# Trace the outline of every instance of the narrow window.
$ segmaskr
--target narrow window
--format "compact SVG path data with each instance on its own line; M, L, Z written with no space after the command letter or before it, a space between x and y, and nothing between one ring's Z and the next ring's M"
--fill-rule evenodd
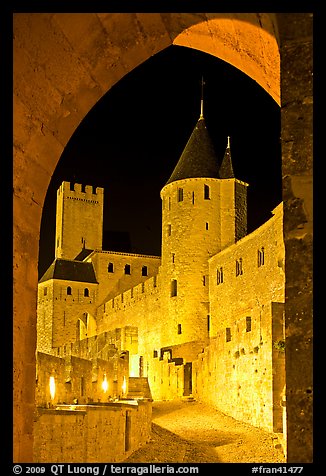
M171 198L169 195L168 200L168 210L171 210Z
M206 225L206 230L210 229L209 228L209 224L207 221L206 223L205 227Z
M170 236L171 236L171 232L172 228L171 224L168 224L167 227L167 235Z
M182 334L182 325L180 324L178 324L178 331L177 331L179 335Z
M89 297L89 292L88 288L85 288L84 291L84 297Z
M156 275L154 276L153 287L155 288L157 285L157 276Z
M72 290L70 286L68 286L67 289L67 295L72 295Z
M112 300L112 308L114 308L114 303L115 305L114 297Z
M143 281L142 286L142 293L146 292L145 291L145 284Z
M172 253L172 263L176 262L175 261L175 253Z
M226 331L226 342L230 342L231 340L231 328L228 328L227 326Z
M108 265L108 271L109 273L113 273L114 271L114 266L112 262L111 261Z
M217 268L217 285L218 285L222 283L223 283L223 269L221 266L218 270Z
M147 266L143 266L142 269L142 276L148 276L148 270Z
M242 275L243 273L242 262L242 258L239 258L239 260L236 260L236 276Z
M203 275L203 286L204 286L208 285L208 280L209 276L207 275Z
M153 358L157 358L158 356L158 352L159 351L155 350L153 352Z
M251 317L247 316L246 319L246 332L251 332Z
M258 250L258 267L260 267L264 265L264 247L262 247L262 248Z
M178 193L177 197L178 201L179 202L183 201L183 190L182 188L178 188L177 194Z
M195 202L195 194L196 193L192 192L192 204L196 203Z
M121 303L125 302L124 301L124 295L122 292L121 297Z
M131 298L135 297L134 296L134 290L135 289L131 288Z
M47 294L47 287L45 287L44 290L44 296L48 295Z
M209 200L210 198L210 188L209 186L205 184L204 187L204 198L205 200Z
M128 264L126 264L124 270L124 271L126 275L130 275L131 273L131 266Z
M171 297L173 297L177 296L177 279L176 281L175 279L171 281Z
M209 333L210 329L210 315L207 315L207 330Z

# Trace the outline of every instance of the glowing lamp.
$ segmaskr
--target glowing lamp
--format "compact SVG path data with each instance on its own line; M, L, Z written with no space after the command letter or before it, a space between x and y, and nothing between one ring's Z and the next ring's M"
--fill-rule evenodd
M50 376L49 383L50 395L52 400L54 400L55 396L56 389L55 378L52 376Z
M108 388L108 383L107 378L105 373L104 376L102 383L102 388L105 394L107 392Z
M123 379L122 390L124 396L126 393L127 385L126 381L126 377L124 375Z

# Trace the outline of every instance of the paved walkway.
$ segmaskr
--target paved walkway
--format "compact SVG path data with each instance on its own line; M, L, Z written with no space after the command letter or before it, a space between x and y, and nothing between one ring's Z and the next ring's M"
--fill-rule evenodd
M152 436L150 442L131 455L125 462L152 463L216 463L220 462L227 463L257 462L266 463L276 463L285 461L282 451L274 447L276 443L271 434L246 424L239 422L211 407L198 402L153 402L153 411Z

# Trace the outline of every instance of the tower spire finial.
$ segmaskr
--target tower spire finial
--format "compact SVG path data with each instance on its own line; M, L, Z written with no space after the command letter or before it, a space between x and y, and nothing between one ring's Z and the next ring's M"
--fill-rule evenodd
M203 76L202 75L201 84L201 107L200 118L201 118L205 117L203 115L203 109L204 97L203 99L204 93L204 84L205 84Z
M230 149L230 136L227 136L227 148Z

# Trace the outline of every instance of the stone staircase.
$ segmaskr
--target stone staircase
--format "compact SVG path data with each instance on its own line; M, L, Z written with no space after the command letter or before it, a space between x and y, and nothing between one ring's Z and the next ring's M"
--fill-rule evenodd
M147 377L129 377L128 389L128 393L127 398L134 399L148 399L152 400L151 392Z

